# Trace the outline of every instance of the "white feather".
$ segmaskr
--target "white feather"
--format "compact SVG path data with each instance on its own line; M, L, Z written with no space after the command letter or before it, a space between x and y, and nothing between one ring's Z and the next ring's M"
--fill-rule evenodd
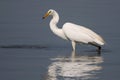
M92 43L96 43L98 45L104 45L104 41L101 36L97 34L91 30L85 27L71 23L66 23L62 26L64 27L62 28L65 34L69 39L74 41L83 43L87 43L91 42Z

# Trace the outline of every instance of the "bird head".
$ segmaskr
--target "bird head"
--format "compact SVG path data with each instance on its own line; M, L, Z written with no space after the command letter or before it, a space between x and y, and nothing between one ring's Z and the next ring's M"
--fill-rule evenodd
M47 17L51 15L53 15L54 11L55 10L49 9L51 10L48 10L46 14L41 18L45 19Z

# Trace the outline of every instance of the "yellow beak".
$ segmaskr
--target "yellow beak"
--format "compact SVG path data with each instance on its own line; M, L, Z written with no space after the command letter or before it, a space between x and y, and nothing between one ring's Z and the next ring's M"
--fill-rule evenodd
M44 19L49 16L49 13L48 12L41 18Z

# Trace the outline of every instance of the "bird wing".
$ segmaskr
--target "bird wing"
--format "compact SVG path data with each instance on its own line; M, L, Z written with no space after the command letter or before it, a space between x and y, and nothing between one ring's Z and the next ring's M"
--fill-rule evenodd
M87 43L91 42L95 43L99 45L103 45L104 43L104 41L101 36L97 34L91 30L85 27L71 23L65 23L63 26L63 30L66 36L71 40L72 40L83 43Z

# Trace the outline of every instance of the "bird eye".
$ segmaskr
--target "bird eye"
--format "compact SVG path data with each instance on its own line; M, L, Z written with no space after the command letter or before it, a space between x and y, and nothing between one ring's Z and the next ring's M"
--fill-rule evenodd
M51 13L51 11L48 12Z

